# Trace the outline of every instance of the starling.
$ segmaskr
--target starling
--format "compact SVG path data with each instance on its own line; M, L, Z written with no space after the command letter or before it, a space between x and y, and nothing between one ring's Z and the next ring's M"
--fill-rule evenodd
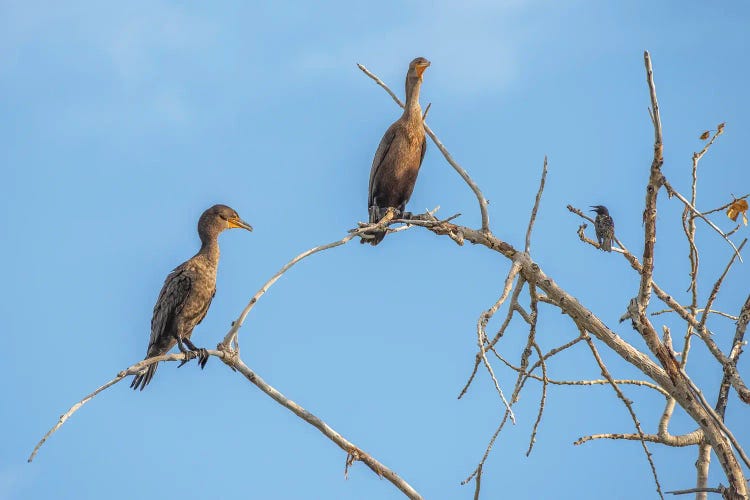
M419 102L419 95L424 72L431 62L419 56L410 63L406 77L406 102L402 116L389 127L382 138L375 154L371 168L368 199L369 221L373 223L378 222L389 207L396 208L398 218L410 218L410 214L405 212L405 207L411 196L416 182L418 173L426 151L426 143L422 112ZM375 246L384 238L386 231L380 231L370 240L361 239L361 243L367 242Z
M241 219L235 210L225 205L214 205L202 214L198 223L198 231L201 242L201 247L197 254L174 269L167 277L154 307L151 325L151 335L145 359L165 354L177 344L181 352L196 352L202 369L208 360L208 354L204 348L197 348L190 340L194 327L205 317L216 291L216 277L219 255L218 235L225 229L240 228L252 231L252 227ZM135 375L130 387L142 390L149 384L157 368L156 362Z
M607 208L601 204L596 206L592 206L593 210L592 211L597 213L595 220L595 230L599 245L602 250L609 252L612 250L612 240L614 237L614 222Z

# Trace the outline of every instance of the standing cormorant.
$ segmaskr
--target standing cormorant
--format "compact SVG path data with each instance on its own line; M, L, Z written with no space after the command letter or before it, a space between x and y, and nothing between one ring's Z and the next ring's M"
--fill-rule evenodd
M612 250L612 240L614 237L614 223L612 218L609 214L608 210L604 205L591 206L597 214L595 221L595 230L600 248L604 251L611 252Z
M403 115L389 127L381 140L374 157L370 173L368 205L370 223L378 222L387 208L392 207L397 210L397 217L408 218L412 215L404 211L414 188L419 170L426 151L426 145L422 111L419 102L419 95L423 72L431 64L426 58L419 57L410 62L406 78L406 102ZM360 241L376 245L383 239L386 234L385 230L376 233L372 239Z
M203 369L208 359L208 354L204 348L197 348L190 340L193 329L205 317L216 291L216 274L220 254L217 236L225 229L242 228L252 232L252 227L241 219L235 210L225 205L218 204L206 210L201 216L198 223L198 231L201 242L201 247L197 254L174 269L167 277L154 307L151 325L151 334L146 359L165 354L177 344L182 353L189 351L196 352L199 359L199 364ZM154 363L135 376L130 387L142 390L150 383L158 364Z

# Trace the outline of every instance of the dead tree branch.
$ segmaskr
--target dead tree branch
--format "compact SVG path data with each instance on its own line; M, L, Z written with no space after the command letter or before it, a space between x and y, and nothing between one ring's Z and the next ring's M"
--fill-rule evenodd
M343 450L352 461L361 461L380 477L385 478L411 499L422 499L419 493L410 485L393 471L346 439L321 419L284 395L266 382L252 370L237 356L236 351L214 350L207 350L208 354L219 358L234 370L241 374L264 393L314 427ZM69 409L40 441L33 450L28 460L32 461L41 447L51 435L55 433L77 410L100 393L129 376L138 373L144 368L154 363L165 361L179 361L192 359L193 353L178 353L149 358L134 364L118 373L116 377L89 394Z

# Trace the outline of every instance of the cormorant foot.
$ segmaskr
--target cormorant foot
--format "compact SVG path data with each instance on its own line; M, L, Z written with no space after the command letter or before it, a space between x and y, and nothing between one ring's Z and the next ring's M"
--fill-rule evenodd
M204 369L207 362L210 356L205 348L199 348L197 352L198 359L198 363L201 369Z
M182 353L186 355L186 358L182 360L178 366L178 368L179 368L186 364L197 356L194 352L186 350Z
M208 361L209 355L205 348L199 348L194 345L189 338L184 338L183 341L192 352L198 359L199 366L203 369Z
M412 212L402 211L401 210L400 215L398 218L402 219L407 220L415 218Z

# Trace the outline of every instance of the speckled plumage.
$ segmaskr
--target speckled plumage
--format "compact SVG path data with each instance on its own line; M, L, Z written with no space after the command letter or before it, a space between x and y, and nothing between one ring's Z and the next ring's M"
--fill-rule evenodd
M216 276L220 253L218 242L218 236L223 230L237 227L252 231L252 227L240 219L236 211L226 205L215 205L204 212L199 219L198 230L202 245L197 254L174 269L167 277L154 307L151 325L151 334L147 351L146 359L165 354L178 343L181 351L185 351L183 343L192 351L197 352L201 367L205 366L207 355L204 349L195 348L190 339L194 327L200 323L206 315L216 291ZM143 390L150 382L156 370L156 362L135 376L130 388Z
M604 251L611 252L612 250L612 240L614 237L614 222L606 207L601 205L593 206L592 207L597 214L595 221L595 231L600 248Z
M404 216L405 207L412 194L426 149L426 143L422 112L419 102L419 95L423 72L431 63L424 58L418 57L410 63L406 78L406 103L403 115L389 127L381 140L374 157L370 173L368 203L370 223L378 222L388 207L396 208L400 212L397 216ZM360 241L376 245L385 237L385 230L376 234L373 239Z

